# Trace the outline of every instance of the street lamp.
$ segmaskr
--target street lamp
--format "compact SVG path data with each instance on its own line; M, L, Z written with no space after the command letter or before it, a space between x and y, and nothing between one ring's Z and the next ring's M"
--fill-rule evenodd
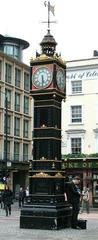
M5 156L6 170L7 168L7 152L8 154L7 148L8 134L7 126L8 118L8 103L7 96L5 93Z
M9 170L9 169L11 166L11 161L9 161L8 156L8 100L7 93L5 93L5 168L6 180L6 184L9 178L9 175L8 177L9 174L8 175Z
M4 153L5 157L5 175L7 172L7 165L8 155L7 157L8 153L8 147L7 149L8 145L7 142L8 144L8 127L7 129L8 125L8 102L7 93L2 91L0 91L0 93L4 95L5 97L5 116L4 121L5 119L4 123L5 121L5 132L4 130L5 134L5 155Z

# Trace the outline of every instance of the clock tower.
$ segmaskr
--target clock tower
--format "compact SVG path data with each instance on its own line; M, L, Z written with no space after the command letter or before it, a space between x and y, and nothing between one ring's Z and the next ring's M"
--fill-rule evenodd
M40 44L41 48L41 54L37 54L36 58L31 60L30 64L31 72L31 89L30 93L34 100L34 121L33 144L33 159L30 165L29 178L30 186L29 184L30 195L27 200L27 205L26 203L21 211L20 222L20 228L29 228L52 229L59 229L71 226L70 223L71 210L67 202L65 202L64 193L64 187L65 173L62 168L61 153L61 143L62 139L61 135L61 114L62 106L61 108L62 101L66 96L65 92L66 88L66 67L65 63L61 58L56 52L56 46L57 44L54 38L51 34L49 27L47 33ZM48 1L48 5L50 4Z

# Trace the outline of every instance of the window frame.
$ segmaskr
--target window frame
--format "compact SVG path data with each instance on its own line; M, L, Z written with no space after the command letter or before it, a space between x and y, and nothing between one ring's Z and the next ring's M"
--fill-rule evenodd
M20 88L21 84L21 70L19 68L15 67L15 86Z
M2 62L0 58L0 81L2 77Z
M29 97L25 95L24 96L24 114L29 115Z
M14 142L14 161L19 161L20 155L20 143L18 142ZM18 148L16 148L15 146L17 143ZM18 149L18 152L17 150Z
M7 115L7 119L6 117L6 113L4 116L4 132L6 135L6 118L7 120L7 134L11 134L11 115Z
M15 111L20 112L20 96L21 98L20 93L16 92L15 92Z
M23 136L24 138L28 138L29 134L29 120L25 119L24 119L23 124Z
M28 161L28 157L29 149L29 145L25 143L23 143L23 161ZM27 153L24 152L27 151ZM27 146L27 150L26 148Z
M26 91L30 91L30 74L26 72L24 72L24 90Z
M71 137L71 153L74 154L81 154L82 152L82 138L80 137ZM73 149L77 149L77 151L73 151ZM73 144L72 142L73 140ZM79 145L81 146L78 146ZM79 149L80 149L80 150L79 151Z
M8 63L5 63L5 82L10 83L11 85L12 77L12 65Z
M10 160L10 156L11 146L10 147L11 142L9 141L7 141L7 157L6 161ZM6 138L4 141L4 160L6 156Z
M7 88L5 90L5 109L6 107L6 96L7 98L7 108L10 109L11 109L11 90Z
M14 122L14 135L19 137L20 135L20 118L16 116L15 115Z
M71 108L71 122L72 124L77 123L75 124L79 123L82 123L82 105L72 105Z
M82 80L73 80L75 81L71 81L71 89L72 95L82 93ZM80 87L79 85L80 82Z

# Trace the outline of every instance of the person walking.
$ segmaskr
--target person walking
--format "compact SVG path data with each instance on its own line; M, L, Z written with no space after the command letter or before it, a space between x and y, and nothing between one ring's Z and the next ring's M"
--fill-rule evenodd
M79 185L80 183L80 178L79 176L75 176L72 180L71 182L67 182L65 186L66 196L67 194L67 200L70 205L71 203L72 209L71 225L71 227L74 229L79 229L78 224L78 216L80 208L80 201L81 193Z
M19 208L21 208L24 204L24 200L26 195L25 190L21 187L20 186L19 195Z
M19 208L21 208L22 204L23 193L23 189L24 188L20 187L19 192Z
M89 189L85 187L84 186L82 193L81 204L81 208L80 213L83 213L85 209L88 214L89 212Z
M4 204L4 208L6 213L6 216L11 215L11 206L13 197L13 193L12 192L9 188L10 187L6 185L2 196L2 200Z
M29 195L29 187L27 185L26 190L26 197L30 196Z

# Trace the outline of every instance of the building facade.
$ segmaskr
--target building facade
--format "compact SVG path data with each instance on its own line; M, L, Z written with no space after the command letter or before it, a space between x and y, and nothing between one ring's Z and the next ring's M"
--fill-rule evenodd
M9 37L6 37L8 45L6 44L6 49L9 49L9 53L4 51L4 47L0 53L0 169L1 179L5 176L15 193L18 191L20 185L25 186L27 185L28 177L28 170L29 162L32 158L32 111L33 111L32 106L32 99L29 93L30 89L30 69L27 65L22 62L22 58L19 57L22 56L22 52L23 48L26 48L29 44L25 41L14 38L10 38L10 45L9 42ZM10 50L11 50L14 43L14 51L15 49L15 44L17 41L17 48L20 49L19 56L15 56L10 54ZM2 46L1 42L5 43L6 42L0 41L1 46ZM24 47L22 46L25 42Z
M63 115L62 120L63 118L62 127L63 131L62 136L62 154L66 156L67 163L66 161L65 167L69 175L80 174L83 180L83 185L87 185L91 191L91 204L98 205L98 58L93 58L91 59L79 60L67 62L66 67L67 65L66 74L66 100L63 104Z

